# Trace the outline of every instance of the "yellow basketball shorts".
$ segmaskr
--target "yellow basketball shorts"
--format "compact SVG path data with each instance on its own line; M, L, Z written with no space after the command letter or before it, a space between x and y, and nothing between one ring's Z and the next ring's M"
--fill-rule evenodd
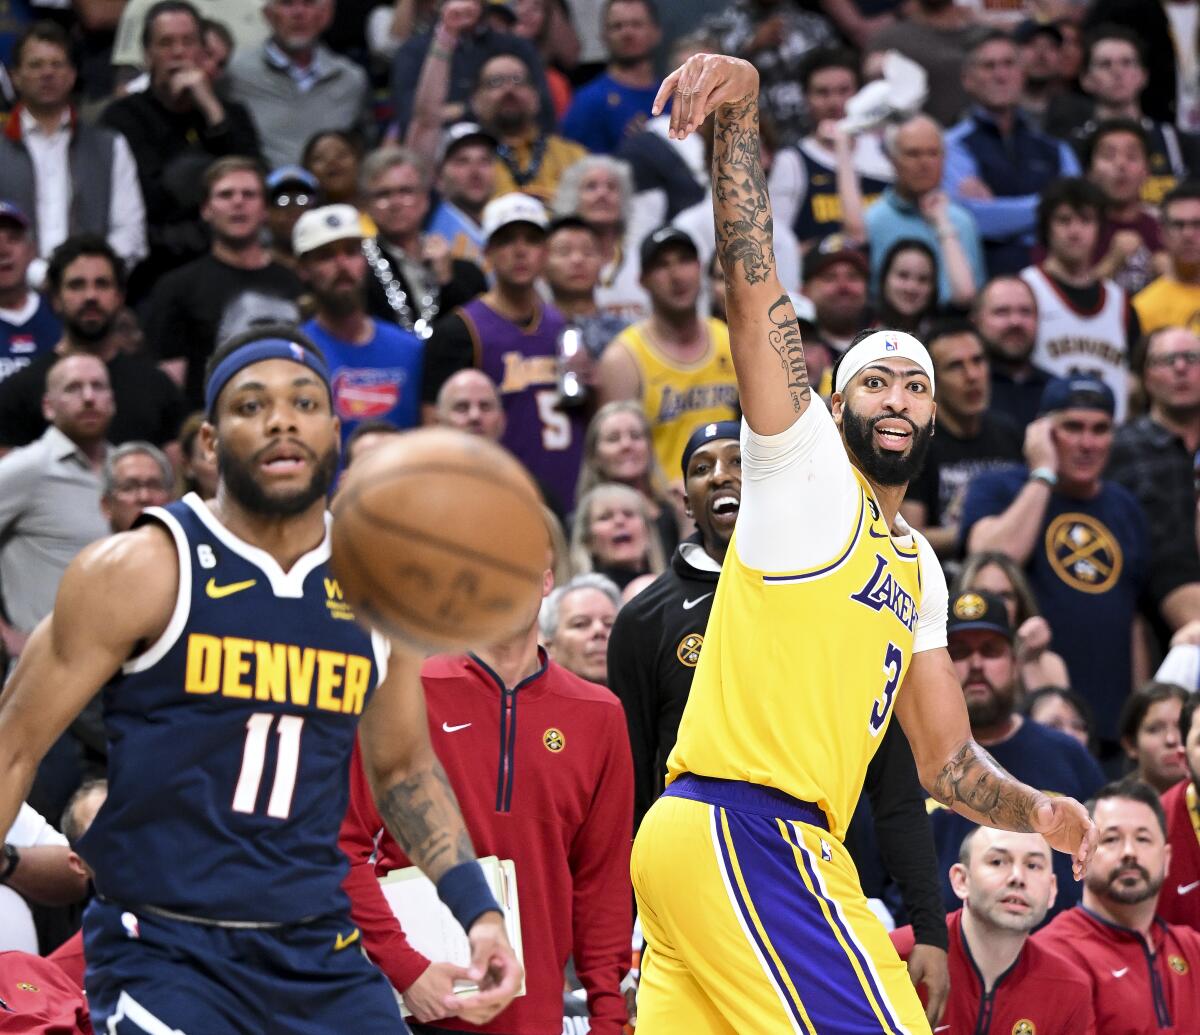
M930 1029L914 989L883 927L866 903L854 865L841 844L828 836L820 809L770 788L685 774L676 779L646 815L635 840L631 868L646 945L638 995L638 1035L879 1035L928 1035Z

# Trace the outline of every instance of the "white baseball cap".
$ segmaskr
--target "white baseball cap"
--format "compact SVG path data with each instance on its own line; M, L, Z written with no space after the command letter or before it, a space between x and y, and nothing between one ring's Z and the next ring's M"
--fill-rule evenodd
M523 193L508 193L490 201L484 209L482 217L482 230L485 241L490 241L491 237L502 228L517 223L527 223L545 231L549 225L544 205L537 199Z
M301 215L294 226L292 234L293 253L299 257L332 242L348 239L362 239L364 235L359 212L354 206L346 204L333 204L310 210Z

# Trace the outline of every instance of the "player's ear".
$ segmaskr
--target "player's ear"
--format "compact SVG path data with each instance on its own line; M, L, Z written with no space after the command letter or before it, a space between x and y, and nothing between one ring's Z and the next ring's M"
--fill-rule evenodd
M844 393L838 392L833 392L830 398L830 411L836 425L840 428L841 424L845 401L845 397Z

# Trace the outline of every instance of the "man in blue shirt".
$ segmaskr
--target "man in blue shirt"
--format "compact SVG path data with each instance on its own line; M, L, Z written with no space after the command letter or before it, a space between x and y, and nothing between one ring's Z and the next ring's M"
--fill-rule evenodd
M51 351L61 336L61 325L47 301L28 287L27 278L29 267L36 254L28 218L18 207L0 200L0 381L28 364L35 356Z
M343 443L360 421L384 419L402 429L419 423L421 382L423 366L423 344L417 335L366 315L366 260L362 251L363 234L358 211L351 205L329 205L303 213L293 230L293 249L299 263L299 272L316 302L315 317L302 326L306 334L321 348L330 371L334 411L340 419Z
M577 91L562 124L563 135L580 143L593 153L613 154L627 134L640 130L649 117L658 86L652 57L661 37L658 12L652 0L607 0L604 9L603 31L610 58L606 70Z
M1080 175L1079 162L1070 146L1039 131L1017 104L1024 88L1024 75L1017 43L999 29L980 38L968 51L963 68L963 85L974 103L968 117L946 132L945 187L952 198L966 207L974 216L985 247L989 276L1016 272L1029 264L1034 238L1038 197L1045 186L1057 178Z

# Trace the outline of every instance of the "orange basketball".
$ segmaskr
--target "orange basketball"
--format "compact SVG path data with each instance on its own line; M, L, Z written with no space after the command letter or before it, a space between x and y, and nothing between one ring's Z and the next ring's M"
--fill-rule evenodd
M536 616L550 546L538 490L521 464L509 452L485 439L445 428L429 428L394 436L354 462L333 502L332 566L346 599L364 623L425 650L451 651L494 645L528 626Z

